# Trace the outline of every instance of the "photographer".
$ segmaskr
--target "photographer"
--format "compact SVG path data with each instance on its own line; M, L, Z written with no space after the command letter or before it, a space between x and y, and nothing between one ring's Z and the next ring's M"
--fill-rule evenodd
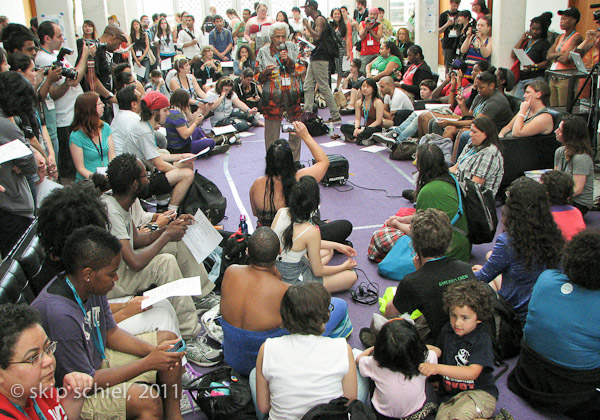
M79 83L83 78L86 67L88 55L95 53L95 47L89 48L84 45L82 51L82 59L74 70L70 64L64 57L71 50L61 48L64 41L64 36L60 26L50 21L43 21L38 28L38 34L40 38L40 49L34 61L38 67L47 68L49 72L57 72L56 68L61 68L62 77L50 88L50 97L54 102L58 142L58 168L60 178L75 179L75 168L69 150L69 139L70 131L69 127L73 121L75 100L84 91ZM54 52L61 49L59 53Z
M362 21L360 24L359 34L361 42L360 54L361 66L361 70L365 72L367 64L374 60L378 56L380 48L380 41L383 34L383 27L377 20L379 10L375 7L369 8L369 14L366 20Z

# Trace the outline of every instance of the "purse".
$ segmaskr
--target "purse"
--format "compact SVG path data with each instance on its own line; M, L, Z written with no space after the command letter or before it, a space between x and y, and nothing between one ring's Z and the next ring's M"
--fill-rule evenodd
M415 271L416 271L413 262L414 251L412 247L412 239L407 235L403 235L394 245L390 252L386 256L378 265L378 271L379 275L391 280L401 281L406 275Z
M147 57L148 57L150 65L155 65L157 60L156 61L156 57L153 52L152 48L151 47L148 51Z
M338 109L342 109L346 107L348 103L348 101L343 92L338 90L339 91L334 92L334 98L336 103L338 107Z

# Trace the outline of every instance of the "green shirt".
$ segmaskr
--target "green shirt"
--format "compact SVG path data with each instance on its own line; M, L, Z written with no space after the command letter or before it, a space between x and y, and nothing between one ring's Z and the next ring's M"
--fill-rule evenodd
M441 180L434 180L425 185L419 192L416 203L416 210L432 208L440 210L446 213L451 221L458 211L458 196L456 186ZM471 245L468 239L463 235L454 230L451 243L446 255L447 256L456 258L466 262L470 260ZM454 226L465 232L469 232L466 217L462 216L457 221Z
M385 70L389 62L392 62L398 64L398 68L402 68L402 63L400 59L393 55L388 56L390 57L384 58L380 56L373 61L371 65L371 74L368 76L375 76L379 74ZM393 71L389 76L394 76Z

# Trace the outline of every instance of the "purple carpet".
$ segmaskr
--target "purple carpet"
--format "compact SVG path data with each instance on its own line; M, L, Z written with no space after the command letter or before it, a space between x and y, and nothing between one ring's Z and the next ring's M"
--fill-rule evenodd
M321 214L323 219L348 219L354 224L354 230L350 238L358 254L357 258L358 268L363 269L370 281L379 284L380 297L388 286L396 286L395 282L380 277L377 272L377 265L368 260L366 253L372 232L401 207L408 207L412 204L400 197L385 197L390 196L400 196L403 189L414 188L410 181L416 169L410 161L391 161L386 151L372 153L361 151L363 147L347 143L341 147L323 148L327 154L342 154L348 159L350 167L349 183L343 186L329 187L321 186ZM232 147L226 154L200 159L196 162L196 169L217 184L227 199L226 219L221 222L225 230L236 231L240 213L247 213L252 224L255 228L256 218L252 216L248 193L251 185L256 178L264 174L265 160L263 129L259 127L249 130L256 134L242 139L242 145ZM506 387L506 378L516 363L514 359L509 361L509 370L496 381L500 392L497 408L505 408L518 420L566 419L566 417L535 410ZM377 306L363 306L353 302L349 292L336 294L347 301L354 330L348 341L352 347L363 348L358 337L358 330L369 325L372 313L378 310ZM492 249L493 243L473 246L471 264L483 264L486 253ZM584 217L588 226L596 227L600 226L600 214L591 211ZM303 144L301 162L310 166L312 157L308 149ZM316 137L318 143L326 143L332 140L327 136ZM187 419L205 418L203 413L186 415ZM343 263L344 256L336 255L331 264ZM352 123L354 116L344 116L344 123ZM366 281L363 274L359 273L358 283ZM328 112L321 111L321 115L325 120L329 117ZM342 135L337 126L335 132ZM503 232L501 224L497 232Z

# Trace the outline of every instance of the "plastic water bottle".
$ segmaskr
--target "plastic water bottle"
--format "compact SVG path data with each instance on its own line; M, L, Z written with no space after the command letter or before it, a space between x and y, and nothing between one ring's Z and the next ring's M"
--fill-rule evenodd
M248 228L246 220L246 216L244 214L240 214L240 220L239 227L243 235L248 235Z
M330 138L334 133L334 124L328 124L329 134Z

